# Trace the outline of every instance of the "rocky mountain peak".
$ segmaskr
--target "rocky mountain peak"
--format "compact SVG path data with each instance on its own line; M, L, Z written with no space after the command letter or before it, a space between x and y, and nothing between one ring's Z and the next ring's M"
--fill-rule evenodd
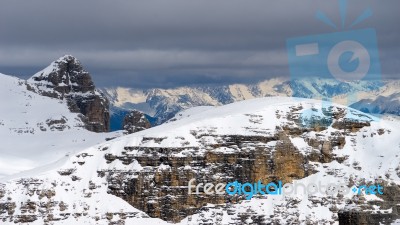
M59 93L54 93L52 97L56 97L55 94L59 97L63 98L65 94L81 92L82 93L91 92L95 91L95 87L90 75L87 71L85 71L80 61L73 56L69 55L66 55L51 63L48 67L32 76L28 81L42 87L39 89L50 88Z
M90 73L85 70L79 60L73 56L69 55L66 55L53 62L47 67L34 75L27 81L27 89L42 95L67 101L70 111L73 112L82 114L81 120L86 124L85 128L91 131L98 132L104 132L109 131L109 102L102 92L96 89L91 77Z

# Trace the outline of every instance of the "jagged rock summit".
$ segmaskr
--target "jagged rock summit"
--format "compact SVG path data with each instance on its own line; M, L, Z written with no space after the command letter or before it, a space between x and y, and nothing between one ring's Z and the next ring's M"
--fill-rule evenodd
M102 92L96 89L89 72L85 71L78 59L70 55L66 55L51 63L48 67L32 76L27 82L28 90L33 91L41 95L63 100L65 99L71 112L80 113L82 114L81 119L85 124L85 128L91 131L98 132L105 132L109 131L110 122L109 115L109 102Z

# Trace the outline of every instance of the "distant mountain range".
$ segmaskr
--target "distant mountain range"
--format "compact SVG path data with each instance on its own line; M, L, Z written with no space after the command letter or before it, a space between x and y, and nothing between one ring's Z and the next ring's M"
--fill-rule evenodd
M374 81L361 81L350 83L346 83L335 80L328 79L312 78L301 80L290 80L282 78L274 78L254 84L238 84L209 87L204 86L192 87L183 87L167 89L136 89L119 87L115 88L106 88L102 89L105 94L110 101L111 105L111 126L130 110L135 109L143 112L152 117L155 124L160 124L171 118L182 110L197 106L217 106L244 100L269 96L300 97L314 99L324 99L355 108L368 113L381 114L387 113L391 114L400 115L400 81L396 80Z

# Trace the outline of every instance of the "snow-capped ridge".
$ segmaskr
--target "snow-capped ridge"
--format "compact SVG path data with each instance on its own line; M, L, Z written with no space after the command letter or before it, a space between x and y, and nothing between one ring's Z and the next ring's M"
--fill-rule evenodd
M42 70L36 73L30 78L26 81L33 83L32 82L44 80L47 77L52 73L57 71L57 70L61 69L60 66L64 64L73 64L78 66L82 66L79 60L73 56L71 55L65 55L50 63L51 64Z

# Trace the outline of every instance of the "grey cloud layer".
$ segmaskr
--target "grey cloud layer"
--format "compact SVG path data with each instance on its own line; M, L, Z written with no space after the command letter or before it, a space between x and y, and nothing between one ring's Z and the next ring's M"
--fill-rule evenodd
M213 0L191 1L187 0L105 1L53 1L29 1L3 1L0 10L0 72L27 76L64 54L72 54L79 58L95 78L100 85L127 85L137 87L156 87L203 83L250 82L272 76L288 76L285 44L286 38L321 33L334 32L331 28L314 19L315 10L322 10L338 24L340 20L336 1L320 0L241 0ZM400 7L399 0L350 0L347 20L349 25L366 7L371 7L375 15L356 28L373 27L377 29L384 73L392 77L398 74L400 57L398 40L400 36L398 22L400 17L396 10Z

